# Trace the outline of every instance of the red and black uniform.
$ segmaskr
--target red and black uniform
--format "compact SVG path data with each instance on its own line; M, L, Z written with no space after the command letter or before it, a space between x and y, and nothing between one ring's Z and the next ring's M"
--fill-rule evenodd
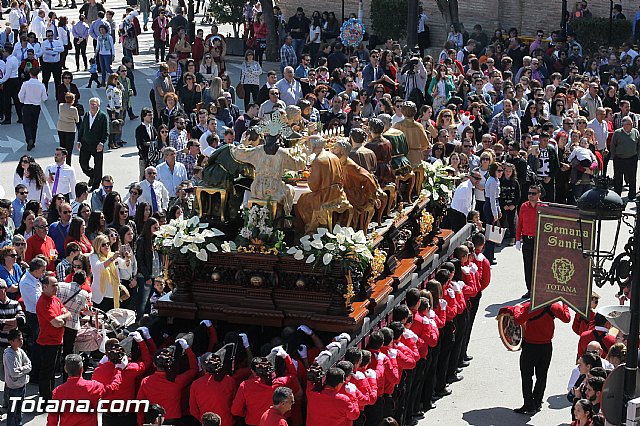
M122 382L118 388L114 390L109 389L103 396L102 399L107 400L133 400L136 396L136 387L139 381L150 369L153 365L152 356L146 342L143 341L138 343L141 354L141 362L129 362L126 367L122 372ZM137 425L137 417L135 413L122 413L116 414L104 413L102 421L104 426L116 425L120 426ZM108 361L97 366L94 371L92 378L106 386L110 383L114 375L116 368L112 362Z
M231 426L234 424L231 409L235 393L237 388L236 383L233 377L226 375L220 380L216 380L215 375L207 374L192 383L190 390L190 395L189 402L191 415L197 419L201 419L203 414L207 412L212 412L218 414L221 418L221 426Z
M197 360L191 348L187 348L184 352L187 357L189 364L189 369L181 374L177 375L174 381L170 381L167 377L167 373L163 371L157 371L142 380L136 399L148 400L152 403L160 404L166 411L165 416L167 420L176 420L182 418L182 397L183 391L194 379L197 376L198 370ZM139 425L143 423L143 417L144 413L140 412L138 416Z
M341 393L333 388L327 387L319 392L313 390L313 386L310 383L307 388L307 426L351 426L355 420L359 417L359 407L355 396Z
M525 408L531 410L541 406L546 386L547 375L552 355L552 340L555 329L555 318L567 323L571 322L568 306L560 302L556 302L551 305L533 312L530 311L530 302L528 301L521 305L517 305L514 310L515 324L525 325L520 362L520 368L522 384L522 390ZM535 373L536 379L535 388L533 384L533 377Z
M616 338L612 335L609 334L609 329L602 326L595 326L594 329L584 331L580 336L578 344L578 352L577 356L578 358L586 352L588 344L593 341L597 341L601 346L604 354L608 353L609 349L616 343Z
M456 298L456 293L450 281L443 286L442 299L447 302L446 311L446 322L440 333L440 349L436 371L435 390L436 394L442 394L445 390L447 383L449 365L454 345L455 327L455 319L462 309L459 305L459 299Z
M589 314L589 318L588 320L582 317L580 314L576 313L574 317L574 320L572 324L572 329L579 337L584 332L588 330L593 330L595 327L595 315L596 315L595 311L591 310Z
M368 405L365 409L364 413L367 419L367 424L377 425L384 419L385 392L386 370L393 368L390 359L378 349L370 349L371 355L371 359L369 364L369 368L376 372L376 399L374 404Z
M516 230L516 241L522 243L522 252L524 267L525 280L528 294L530 293L533 273L533 262L535 242L537 217L537 206L544 204L537 203L534 207L529 200L521 205L518 215L518 220Z

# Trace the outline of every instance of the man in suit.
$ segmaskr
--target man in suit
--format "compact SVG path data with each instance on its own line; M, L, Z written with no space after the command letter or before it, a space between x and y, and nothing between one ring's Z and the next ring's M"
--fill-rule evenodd
M89 111L85 113L82 123L79 130L78 140L79 156L79 162L83 171L89 178L89 183L93 191L99 187L102 176L104 147L108 139L109 129L109 121L106 113L100 110L100 99L96 97L89 99ZM92 156L94 159L94 167L90 168L89 161Z
M135 132L136 144L138 149L139 159L139 168L140 180L144 179L144 172L148 164L148 153L150 144L157 139L157 131L153 125L154 116L151 108L146 107L141 110L141 119L142 123L136 128Z

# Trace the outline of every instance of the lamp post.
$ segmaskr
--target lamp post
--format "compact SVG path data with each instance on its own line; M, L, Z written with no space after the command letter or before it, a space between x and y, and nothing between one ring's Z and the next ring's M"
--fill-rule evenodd
M591 256L594 260L594 279L599 288L607 282L611 284L626 285L630 280L630 309L631 313L630 328L627 340L627 353L625 365L624 384L624 402L621 408L623 414L622 419L626 419L626 405L629 400L635 398L636 378L638 367L638 349L640 326L640 224L638 215L640 211L640 196L635 199L636 209L636 214L624 213L625 204L619 195L613 191L607 189L608 178L596 178L596 186L582 195L577 203L580 214L580 219L587 219L596 221L596 249L592 251L583 250L583 256ZM601 239L603 235L602 225L603 221L618 221L612 251L601 251ZM631 228L631 235L624 247L624 251L616 256L615 250L622 221ZM608 272L604 266L605 261L612 261Z

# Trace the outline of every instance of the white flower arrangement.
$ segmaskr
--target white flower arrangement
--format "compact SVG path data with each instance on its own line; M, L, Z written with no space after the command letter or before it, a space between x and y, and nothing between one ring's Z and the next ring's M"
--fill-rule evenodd
M240 230L236 242L240 251L253 253L253 252L277 254L284 246L284 232L275 229L275 222L270 210L269 206L262 206L254 205L249 209L245 208L242 213L244 220L243 226Z
M293 255L294 259L301 260L306 258L305 262L328 269L333 261L339 262L345 270L357 270L362 274L373 259L370 245L363 231L356 231L352 228L336 225L331 233L327 228L318 228L316 233L310 236L306 235L300 239L300 245L289 249L286 254Z
M425 172L425 177L423 186L431 200L438 201L443 204L448 204L453 192L454 180L449 175L444 164L439 160L432 164L427 162L422 162Z
M155 233L155 242L161 251L167 253L173 250L178 250L183 254L188 254L203 262L207 261L208 253L218 252L218 248L215 243L217 237L224 236L224 233L215 228L208 228L208 223L201 223L198 215L188 219L173 219L167 224L161 226L159 230Z

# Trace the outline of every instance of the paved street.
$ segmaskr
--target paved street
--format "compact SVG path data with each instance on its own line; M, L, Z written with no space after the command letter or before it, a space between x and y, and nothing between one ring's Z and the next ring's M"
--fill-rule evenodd
M541 412L532 417L514 414L511 410L522 405L518 363L520 354L507 352L500 341L495 318L500 307L517 303L525 290L521 254L513 247L506 247L497 254L498 265L492 269L493 281L483 296L471 340L469 353L475 357L471 365L462 372L465 379L452 385L453 394L437 402L437 409L429 412L420 425L440 424L449 426L466 425L484 426L495 425L551 425L570 424L571 417L566 398L566 386L570 372L574 365L578 338L571 330L570 324L557 325L554 343L554 351L543 408ZM134 130L139 123L127 121L123 131L123 139L129 142L126 147L105 154L104 173L114 176L116 189L122 194L125 186L138 179L137 151L135 147ZM0 183L6 192L6 198L13 198L13 174L20 156L27 152L21 125L15 124L16 118L14 114L12 125L0 127L0 162L3 167L0 176ZM150 105L148 95L156 71L150 30L139 37L142 55L135 56L138 96L131 99L136 114L142 107ZM53 150L58 144L56 129L57 113L52 82L49 89L50 98L40 117L37 145L31 153L43 167L52 162ZM106 103L104 89L85 89L88 79L88 72L75 72L74 81L80 89L82 103L87 107L89 97L98 96ZM596 290L602 295L601 305L618 303L614 296L617 289L608 287ZM105 6L116 11L119 23L125 8L125 2L110 0ZM229 67L234 85L239 78L239 62L229 61ZM67 16L70 21L77 20L77 9L62 11L54 8L58 15ZM35 418L27 417L26 425L45 425L45 419L42 415ZM72 158L79 180L86 180L80 169L76 150ZM75 64L72 51L67 59L67 66L74 72ZM37 388L29 385L30 395L37 394ZM231 29L223 26L220 31L225 34ZM115 62L120 63L121 57L120 51ZM623 232L622 237L626 242L627 234ZM265 64L264 71L271 69ZM241 108L243 102L236 102Z

